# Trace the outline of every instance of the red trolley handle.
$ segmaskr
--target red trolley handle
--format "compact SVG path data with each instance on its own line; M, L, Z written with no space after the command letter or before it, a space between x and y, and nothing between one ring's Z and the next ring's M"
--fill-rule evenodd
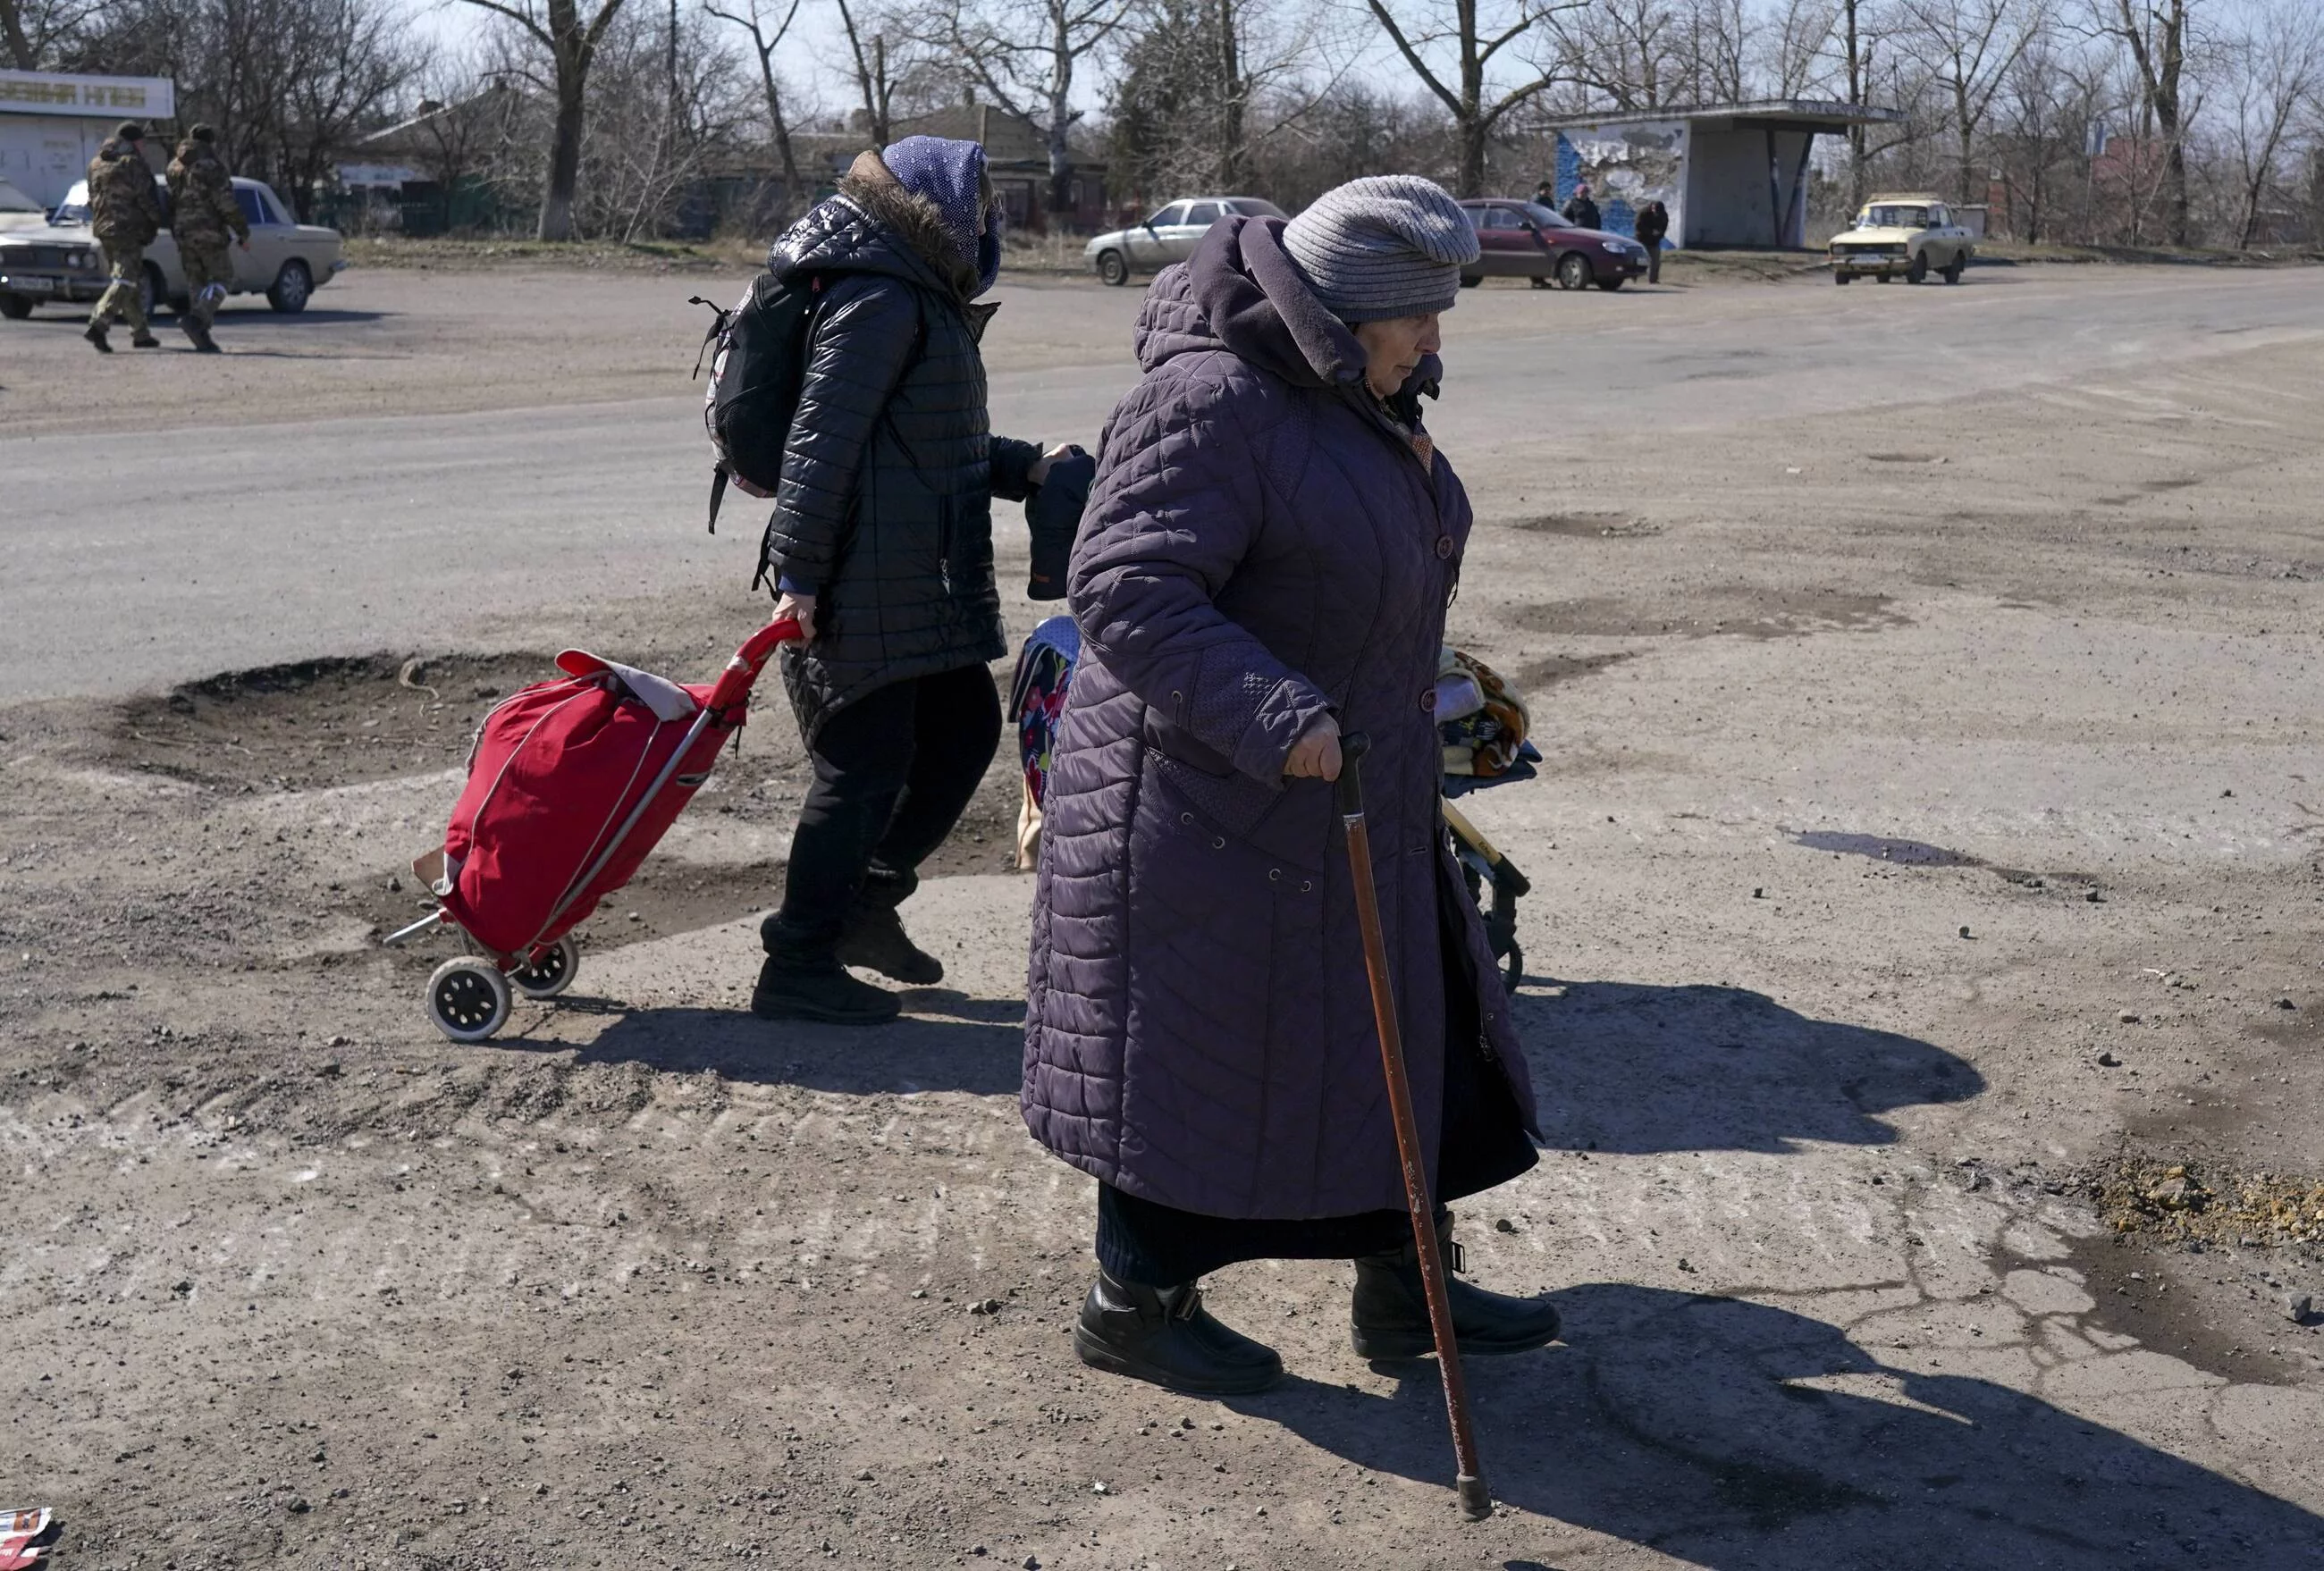
M797 618L786 616L766 624L752 634L728 662L714 687L707 707L713 710L724 710L747 699L763 666L780 645L805 637Z

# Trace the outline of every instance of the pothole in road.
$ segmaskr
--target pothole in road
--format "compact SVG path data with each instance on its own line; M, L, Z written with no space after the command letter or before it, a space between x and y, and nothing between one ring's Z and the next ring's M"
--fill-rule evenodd
M1867 456L1869 462L1881 464L1915 465L1933 465L1949 462L1942 455L1901 452L1869 453Z
M1566 513L1544 515L1513 521L1508 527L1526 532L1581 538L1649 538L1662 534L1662 528L1618 513Z
M554 673L552 659L538 653L411 658L391 655L311 660L227 673L120 704L105 733L104 757L115 765L208 785L279 790L315 790L459 767L476 726L497 698Z
M1910 625L1910 619L1895 610L1891 597L1835 591L1736 590L1708 593L1679 604L1640 602L1613 596L1598 596L1517 608L1511 622L1526 631L1562 636L1624 638L1645 637L1704 638L1724 636L1766 639L1831 632L1877 631Z

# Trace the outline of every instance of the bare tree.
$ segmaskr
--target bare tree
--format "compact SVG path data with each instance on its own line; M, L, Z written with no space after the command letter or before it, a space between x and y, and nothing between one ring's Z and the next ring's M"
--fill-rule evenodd
M1129 0L949 0L939 15L942 41L959 66L1004 110L1032 125L1046 143L1051 212L1070 211L1073 164L1069 133L1083 113L1073 106L1078 67L1105 48L1130 14Z
M546 242L573 238L573 207L579 172L586 113L589 74L599 49L623 0L597 0L595 14L584 17L579 0L461 0L512 20L550 56L555 107L536 235Z
M0 47L5 47L8 65L16 69L37 70L51 64L56 47L79 31L99 10L102 0L0 0Z
M1523 42L1544 42L1545 21L1557 13L1582 9L1588 0L1366 0L1366 5L1423 87L1450 112L1458 145L1456 184L1461 196L1482 195L1489 143L1502 123L1563 79L1558 69L1527 66L1507 88L1498 86L1494 64L1506 50L1513 60L1521 57Z
M761 0L742 0L740 9L723 9L714 2L706 5L709 14L745 31L758 64L766 115L779 162L783 190L779 220L788 220L798 198L800 179L780 83L773 63L774 55L789 32L803 0L775 5L781 13L780 22L769 24L772 11L762 14Z
M1978 200L1975 153L1978 133L2010 70L2031 40L2050 23L2033 0L1906 0L1904 46L1914 51L1946 98L1948 122L1954 135L1957 153L1957 197L1963 204Z
M884 148L891 139L892 103L898 86L898 73L891 71L888 48L889 28L881 25L875 30L859 25L858 14L862 1L835 0L850 51L853 73L858 87L868 131L874 146ZM868 51L863 39L867 31L872 32ZM866 23L887 20L867 16Z
M1897 23L1877 0L1838 0L1839 14L1831 41L1838 52L1839 79L1845 88L1845 102L1855 107L1871 107L1881 91L1883 69L1887 72L1888 96L1893 99L1904 97L1903 84L1890 46ZM1915 132L1909 122L1877 132L1863 123L1850 124L1847 134L1849 212L1859 209L1868 195L1868 174L1873 161L1912 142Z
M1835 0L1783 0L1774 14L1773 24L1760 30L1760 70L1774 96L1786 99L1808 96L1824 83L1829 74L1825 54L1840 14Z
M2251 248L2264 199L2280 177L2279 162L2299 118L2324 106L2324 16L2307 0L2273 0L2259 9L2251 32L2237 42L2238 80L2230 106L2235 118L2229 133L2239 205L2235 234L2238 251Z
M2161 194L2168 238L2173 245L2186 245L2190 240L2190 206L2187 175L2186 141L2190 115L2188 67L2197 14L2207 0L2089 0L2096 33L2117 40L2127 52L2140 85L2144 115L2163 143Z

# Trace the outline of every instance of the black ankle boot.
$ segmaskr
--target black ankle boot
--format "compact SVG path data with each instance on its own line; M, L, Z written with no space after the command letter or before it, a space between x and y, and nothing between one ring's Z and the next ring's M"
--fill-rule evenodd
M1074 1337L1076 1352L1085 1364L1191 1394L1226 1395L1256 1392L1274 1383L1284 1373L1279 1357L1269 1348L1230 1328L1203 1309L1200 1291L1193 1282L1164 1291L1120 1282L1102 1271L1082 1308Z
M752 1013L762 1019L800 1019L845 1025L876 1025L896 1019L901 1012L901 1002L893 993L854 978L836 961L799 961L770 955L763 964L752 1000Z
M1396 1252L1357 1259L1351 1316L1351 1338L1355 1352L1367 1359L1395 1360L1426 1356L1435 1350L1415 1243L1408 1237ZM1459 1351L1465 1356L1516 1354L1546 1346L1558 1338L1561 1317L1548 1302L1489 1292L1453 1277L1460 1252L1451 1238L1452 1217L1448 1211L1439 1224L1438 1236L1448 1272L1446 1285Z
M836 951L840 962L875 970L893 980L918 987L940 983L945 973L941 961L915 945L903 927L897 909L868 890L851 909Z

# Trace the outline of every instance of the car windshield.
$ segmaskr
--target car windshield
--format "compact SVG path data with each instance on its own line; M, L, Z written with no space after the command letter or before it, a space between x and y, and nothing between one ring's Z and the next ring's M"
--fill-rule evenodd
M1897 205L1876 205L1866 207L1856 226L1859 228L1885 228L1888 227L1922 228L1929 225L1929 210L1926 207Z
M1267 200L1252 198L1241 198L1233 199L1231 205L1233 211L1250 216L1284 219L1289 216L1279 207Z
M24 213L38 213L43 209L13 184L4 179L0 179L0 212Z
M1522 212L1536 227L1545 229L1574 226L1553 209L1536 203L1520 204Z
M86 180L70 187L62 201L51 216L51 222L59 227L88 224L90 219Z

